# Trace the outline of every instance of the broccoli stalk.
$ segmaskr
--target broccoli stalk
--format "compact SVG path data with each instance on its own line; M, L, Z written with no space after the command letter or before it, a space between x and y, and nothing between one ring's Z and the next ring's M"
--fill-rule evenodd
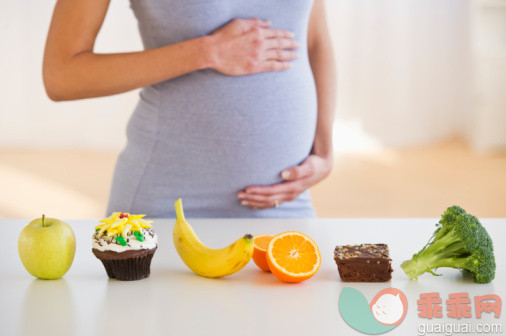
M446 210L437 226L438 227L429 241L412 259L402 263L401 266L407 275L412 279L416 278L426 272L437 275L433 270L442 267L449 267L469 271L477 283L488 283L493 280L495 273L495 261L492 241L486 230L481 224L476 217L468 214L461 208L457 206L453 206Z

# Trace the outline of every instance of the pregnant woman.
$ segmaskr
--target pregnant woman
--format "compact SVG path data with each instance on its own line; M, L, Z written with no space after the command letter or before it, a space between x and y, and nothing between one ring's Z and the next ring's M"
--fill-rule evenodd
M48 96L55 101L105 96L142 88L139 102L127 125L127 144L117 160L107 212L120 211L146 214L151 217L173 217L173 202L181 196L185 202L187 217L315 217L308 189L329 175L332 164L332 128L335 86L335 74L332 51L325 18L324 0L130 0L131 7L137 19L145 50L140 52L109 54L100 54L93 51L95 41L109 6L109 0L57 0L47 40L43 68L43 77Z

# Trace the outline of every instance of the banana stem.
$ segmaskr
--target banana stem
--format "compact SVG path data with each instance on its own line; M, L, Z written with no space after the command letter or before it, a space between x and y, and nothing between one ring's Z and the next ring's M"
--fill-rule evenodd
M176 220L185 221L185 218L182 205L182 201L180 197L175 203Z

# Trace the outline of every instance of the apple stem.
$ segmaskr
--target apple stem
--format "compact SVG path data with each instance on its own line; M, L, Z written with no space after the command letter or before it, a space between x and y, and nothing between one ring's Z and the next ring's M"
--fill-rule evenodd
M45 227L44 221L45 217L44 213L42 216L42 226Z

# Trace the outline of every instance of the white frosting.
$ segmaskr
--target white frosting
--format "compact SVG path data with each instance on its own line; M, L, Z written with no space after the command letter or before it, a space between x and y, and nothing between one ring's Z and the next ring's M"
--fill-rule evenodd
M92 238L92 244L93 248L102 251L112 251L120 253L130 250L152 249L157 246L157 235L150 229L141 229L144 236L144 241L139 241L135 236L132 231L129 231L127 235L125 240L128 244L125 246L123 246L116 241L113 237L109 237L105 235L97 238L98 234L96 231Z

